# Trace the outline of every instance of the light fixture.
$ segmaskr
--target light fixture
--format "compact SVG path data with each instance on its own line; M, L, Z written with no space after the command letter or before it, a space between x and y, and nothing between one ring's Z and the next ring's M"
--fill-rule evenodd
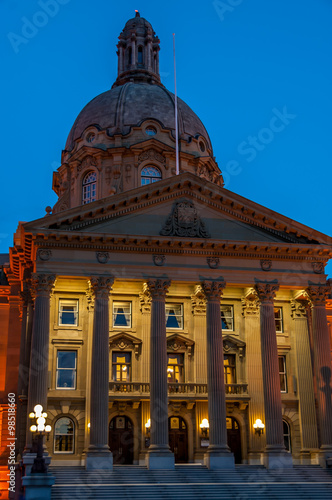
M256 419L255 424L254 422L253 426L255 430L255 433L261 436L264 432L265 425L263 423L261 419Z
M209 427L209 423L207 419L205 418L204 418L201 423L200 426L201 431L203 436L207 437L207 435Z
M47 467L43 455L43 439L44 435L48 435L51 431L51 425L45 425L47 416L47 412L43 412L43 406L39 404L34 406L34 412L29 412L29 418L34 422L30 427L30 432L35 433L35 438L37 450L37 455L32 466L31 473L47 473Z
M145 426L146 434L149 435L151 426L151 419L149 418L147 422L146 421Z

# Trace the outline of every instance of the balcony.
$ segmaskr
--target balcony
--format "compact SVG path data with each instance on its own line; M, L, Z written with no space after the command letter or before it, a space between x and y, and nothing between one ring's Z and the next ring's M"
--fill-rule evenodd
M126 398L143 399L149 399L150 389L150 383L134 382L109 382L109 395ZM207 399L207 384L185 383L168 383L168 391L169 397L179 399L184 398ZM243 400L249 400L248 391L248 384L225 384L226 401Z

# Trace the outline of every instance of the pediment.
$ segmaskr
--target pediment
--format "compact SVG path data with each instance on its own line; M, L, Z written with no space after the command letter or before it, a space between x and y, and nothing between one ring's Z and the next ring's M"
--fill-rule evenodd
M176 333L171 335L167 337L167 349L176 352L183 352L188 351L189 354L191 354L192 348L194 346L195 342L192 340L182 335Z
M244 354L244 352L246 345L246 343L235 337L233 337L229 335L225 335L224 337L223 335L223 343L224 353L238 353L241 358Z
M142 340L126 332L120 332L113 335L109 337L109 343L110 349L129 350L133 350L137 356L138 355L139 349L142 343Z

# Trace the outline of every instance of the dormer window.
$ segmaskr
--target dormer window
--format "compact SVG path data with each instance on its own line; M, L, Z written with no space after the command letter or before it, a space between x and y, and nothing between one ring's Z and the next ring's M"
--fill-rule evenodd
M140 45L140 47L138 47L138 64L143 64L143 49Z
M143 168L141 172L141 185L145 185L161 180L162 177L161 172L158 168L152 166L148 166L148 167Z
M90 172L84 177L83 181L82 192L82 203L85 204L92 202L96 200L96 173L94 172Z

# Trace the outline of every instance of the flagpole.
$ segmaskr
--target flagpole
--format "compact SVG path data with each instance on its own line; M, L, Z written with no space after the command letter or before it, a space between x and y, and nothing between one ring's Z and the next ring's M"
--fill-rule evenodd
M176 75L176 66L175 45L175 33L173 33L173 44L174 66L174 85L175 93L174 91L175 97L175 133L176 139L175 137L176 143L176 175L179 175L179 144L178 123L178 115L177 96Z

